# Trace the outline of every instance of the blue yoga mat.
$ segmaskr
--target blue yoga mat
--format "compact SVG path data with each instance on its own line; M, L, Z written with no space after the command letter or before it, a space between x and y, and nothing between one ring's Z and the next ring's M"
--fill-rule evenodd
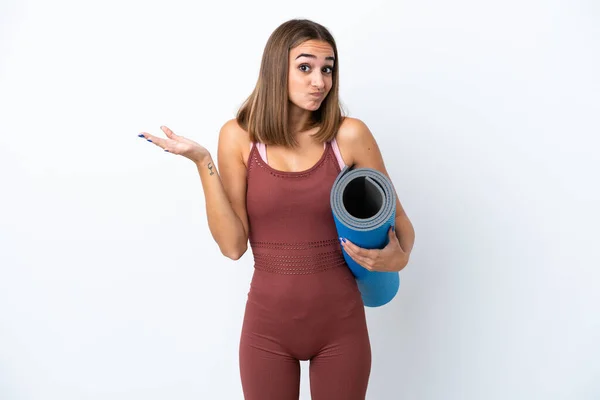
M359 247L371 249L381 249L389 243L388 230L395 224L396 198L392 183L385 175L376 170L368 168L361 168L353 169L347 166L340 172L331 189L330 202L336 227L339 237L347 238ZM369 271L354 261L344 250L344 257L356 280L361 293L364 305L370 307L378 307L386 304L394 298L399 288L400 281L398 272L391 272Z

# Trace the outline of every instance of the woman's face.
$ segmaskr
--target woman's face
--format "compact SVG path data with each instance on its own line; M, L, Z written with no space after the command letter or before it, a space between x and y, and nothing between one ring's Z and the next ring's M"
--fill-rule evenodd
M334 64L334 54L333 49L329 43L323 41L309 40L290 50L289 55L288 89L289 101L301 109L313 111L318 109L332 87L332 80Z

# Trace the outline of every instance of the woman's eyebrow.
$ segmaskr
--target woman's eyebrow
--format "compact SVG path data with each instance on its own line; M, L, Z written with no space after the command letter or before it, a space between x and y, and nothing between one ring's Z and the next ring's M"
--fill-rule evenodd
M295 58L297 59L301 57L317 58L315 55L307 53L302 53ZM335 57L331 56L329 56L324 59L328 60L335 61Z

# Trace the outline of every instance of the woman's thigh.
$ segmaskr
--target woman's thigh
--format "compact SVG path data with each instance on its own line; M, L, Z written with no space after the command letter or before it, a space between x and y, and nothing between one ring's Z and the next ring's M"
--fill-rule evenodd
M245 400L298 400L300 383L300 366L299 361L288 354L278 344L257 335L243 333L240 343L239 356L241 380Z
M371 348L368 333L365 328L343 336L322 349L310 362L310 383L312 400L365 400L371 367Z

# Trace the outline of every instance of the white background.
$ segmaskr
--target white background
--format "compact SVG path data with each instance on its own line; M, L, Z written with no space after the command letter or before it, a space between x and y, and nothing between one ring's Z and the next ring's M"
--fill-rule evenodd
M136 136L141 130L160 135L160 124L205 145L216 159L217 133L254 87L264 46L270 33L287 18L310 18L328 27L338 42L341 98L350 115L364 120L375 135L402 202L415 227L417 239L409 266L401 273L401 290L391 304L366 311L374 354L368 400L600 399L600 285L599 226L600 7L598 1L433 1L255 2L127 1L84 2L3 0L0 7L0 394L2 400L242 399L238 365L238 340L252 269L251 252L235 263L221 255L208 230L203 193L195 166L189 160L169 154ZM301 399L309 399L306 362L302 364Z

